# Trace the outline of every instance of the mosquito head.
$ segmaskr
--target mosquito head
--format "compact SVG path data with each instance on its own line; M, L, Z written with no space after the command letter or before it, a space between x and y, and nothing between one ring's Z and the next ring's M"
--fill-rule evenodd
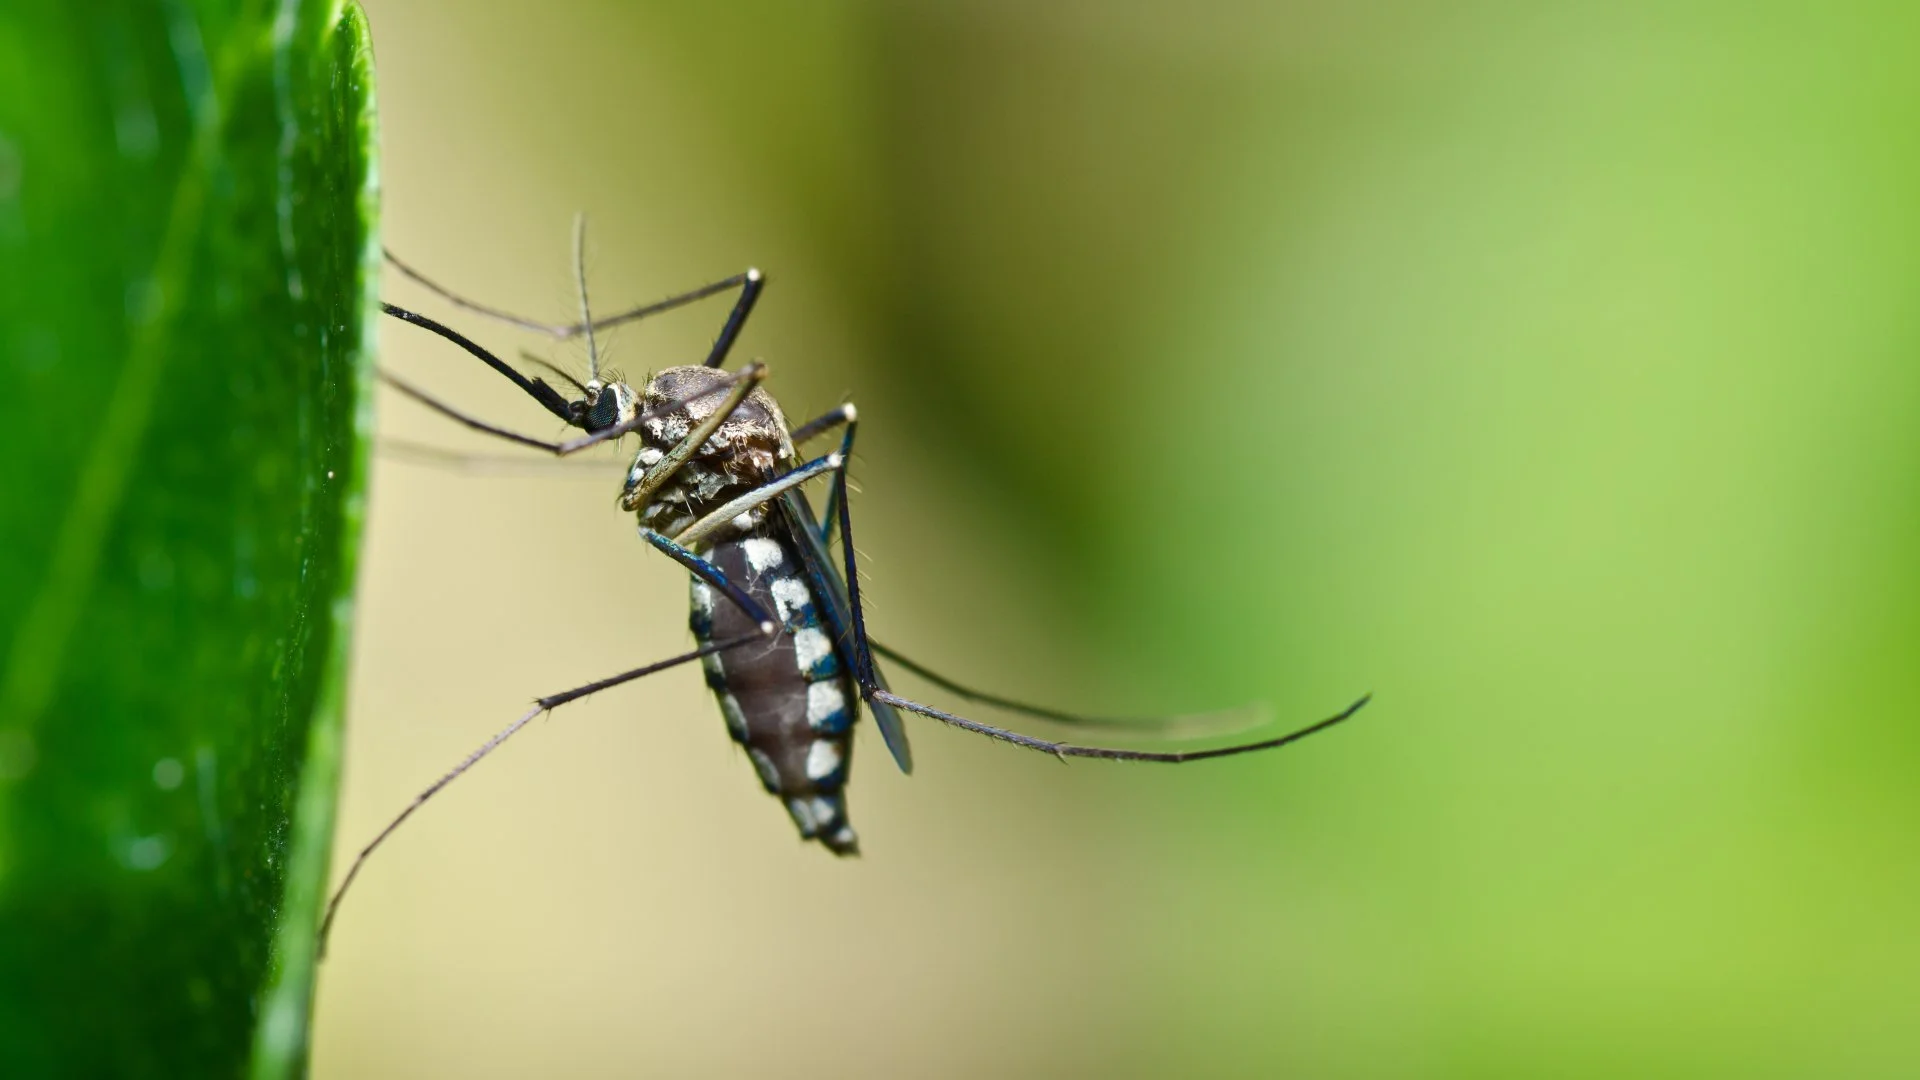
M595 377L582 385L584 398L570 403L569 407L575 417L574 423L592 434L631 420L637 414L638 396L628 383L619 380L603 382Z
M666 451L724 404L736 377L722 370L698 366L682 366L663 369L648 382L640 405L646 410L668 409L657 418L646 423L642 433L648 443ZM754 475L778 462L787 462L794 456L785 417L773 397L757 386L731 413L704 446L699 456L728 458L723 467L744 475Z

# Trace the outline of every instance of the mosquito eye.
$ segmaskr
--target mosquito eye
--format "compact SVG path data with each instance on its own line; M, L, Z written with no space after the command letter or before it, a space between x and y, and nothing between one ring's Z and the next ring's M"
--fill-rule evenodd
M630 418L633 413L634 396L631 390L622 383L615 383L608 386L593 398L587 412L587 431L597 431L612 427Z
M586 426L589 431L598 431L612 426L618 422L618 407L614 393L602 392L588 405Z

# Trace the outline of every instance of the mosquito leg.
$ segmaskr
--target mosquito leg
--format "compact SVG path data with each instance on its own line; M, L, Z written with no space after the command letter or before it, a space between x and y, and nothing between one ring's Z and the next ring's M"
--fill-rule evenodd
M401 439L381 438L376 444L376 451L381 457L410 464L427 466L472 476L540 476L611 481L623 475L626 469L625 464L603 460L555 460L551 458L505 454L468 453Z
M582 335L586 328L579 323L553 324L518 315L462 297L429 278L397 257L391 250L383 250L385 257L401 274L457 307L560 340L565 340ZM761 278L759 271L751 269L688 291L594 320L593 329L600 330L660 314L748 284Z
M683 438L623 491L620 502L621 509L632 511L644 506L694 455L699 449L729 418L764 377L765 366L756 362L741 371L725 399ZM609 430L631 426L637 427L640 416L633 420ZM658 414L663 410L655 409L653 413Z
M764 286L764 278L757 269L749 269L740 278L741 291L720 332L711 347L703 366L717 368L723 365L754 307ZM575 218L574 243L576 278L580 300L580 322L564 336L583 334L587 339L593 379L599 379L599 362L595 332L599 327L589 311L584 259L585 217L581 215ZM657 305L626 313L635 319L659 309ZM612 326L622 320L618 316L606 322Z
M559 454L563 452L563 444L548 441L517 433L471 416L446 404L388 372L381 370L378 376L386 383L407 396L451 419L474 430L526 446Z
M830 627L837 647L850 668L857 666L851 614L855 609L840 574L836 571L829 543L834 519L816 520L803 492L797 488L783 494L782 503L811 584L821 601L821 613ZM911 774L913 765L910 741L898 713L890 705L867 698L867 704L890 755L904 774ZM848 414L839 455L849 462L857 430L857 417ZM868 685L885 691L887 685L868 659L869 678L862 681L863 695ZM844 461L830 498L847 482Z
M820 523L822 544L830 544L838 516L837 507L842 500L846 484L852 483L843 470L842 477L845 483L836 483L830 487ZM857 428L857 418L850 415L847 421L842 443L841 453L850 463L852 459L852 449Z
M857 421L857 411L853 403L847 403L806 423L792 433L792 440L797 446L843 425L849 427L849 434ZM830 540L834 521L835 489L830 489L824 513L819 520L820 536L823 542ZM843 454L850 452L851 439L850 435L843 440Z
M1298 741L1348 719L1371 699L1367 694L1332 717L1279 737L1204 750L1164 752L1085 746L1041 739L965 718L898 696L880 684L876 676L859 595L858 569L845 490L846 472L836 475L835 487L840 489L838 516L854 642L854 670L864 699L912 712L985 736L1062 758L1077 757L1169 763L1180 763L1275 748Z
M327 939L341 903L366 861L399 827L428 801L540 715L567 703L583 698L600 691L761 639L757 633L708 644L683 654L537 700L532 709L484 743L437 781L424 790L358 853L329 902L318 933L319 953L324 956Z
M455 293L426 276L401 259L389 249L383 248L383 254L386 260L405 277L424 287L435 295L461 309L492 318L529 330L548 334L557 338L565 337L566 327L556 326L514 314L470 300Z
M843 453L835 452L809 462L724 504L685 528L672 539L679 545L693 546L727 525L742 514L770 502L810 479L842 469L845 461Z
M764 276L756 269L750 269L744 273L740 295L712 346L704 366L717 369L723 365L744 325L751 313L764 287Z
M1190 715L1170 716L1106 717L1073 713L1018 701L967 686L909 658L877 640L869 639L868 645L873 652L929 682L965 699L1063 725L1128 730L1138 733L1163 729L1172 724L1188 722L1198 718ZM1249 709L1228 710L1233 714L1245 714Z
M857 419L857 410L853 404L846 403L794 429L791 434L792 442L797 446L802 445L809 441L843 425L854 423Z
M1331 717L1276 738L1196 751L1148 751L1079 745L1045 740L989 725L908 700L885 690L875 689L870 692L871 699L931 718L971 732L1061 758L1076 757L1175 764L1277 748L1303 739L1348 719L1371 701L1371 694L1365 695Z
M736 585L731 582L721 570L710 562L670 539L643 526L640 531L644 540L673 559L710 586L719 590L752 619L758 623L762 634L771 638L777 631L778 625L769 613Z

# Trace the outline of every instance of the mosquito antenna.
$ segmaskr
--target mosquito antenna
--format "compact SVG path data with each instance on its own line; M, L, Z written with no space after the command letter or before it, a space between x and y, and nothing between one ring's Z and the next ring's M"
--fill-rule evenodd
M575 215L574 230L574 260L581 319L588 345L590 380L597 383L600 377L599 360L594 324L591 318L585 268L585 233L586 219L583 212Z
M586 386L569 373L551 362L533 354L530 350L523 348L519 350L519 358L525 363L537 366L545 369L577 390L584 395L588 393Z

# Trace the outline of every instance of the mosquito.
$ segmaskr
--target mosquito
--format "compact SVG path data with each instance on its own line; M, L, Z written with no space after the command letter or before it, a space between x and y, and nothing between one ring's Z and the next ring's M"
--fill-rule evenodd
M383 370L381 380L445 417L485 434L561 457L633 434L641 442L620 490L618 506L638 516L640 539L690 572L692 650L545 697L420 793L357 854L329 903L319 932L322 950L343 899L369 857L424 804L536 718L564 704L685 664L700 662L732 738L743 747L766 791L781 801L801 836L842 857L860 851L845 799L855 723L864 704L898 768L909 774L914 764L901 713L914 713L982 736L1055 756L1178 764L1278 748L1338 725L1368 704L1368 694L1329 718L1278 737L1201 750L1153 751L1051 741L974 720L894 694L874 661L877 654L965 699L1065 725L1095 726L1121 723L1022 703L971 688L919 664L869 638L861 598L846 479L859 419L850 402L793 428L763 384L768 369L756 360L730 373L722 368L763 290L765 278L754 269L596 321L590 311L584 264L584 221L576 219L573 252L580 322L547 324L462 298L387 253L396 269L456 307L562 340L585 338L589 377L583 382L532 356L571 391L563 394L542 377L528 376L450 326L387 302L382 311L452 343L504 376L554 417L585 434L562 442L528 436L474 417ZM739 293L703 364L667 367L638 389L601 371L598 332L735 290ZM817 517L802 486L817 479L828 485L824 513ZM806 459L799 448L838 431L838 448Z

